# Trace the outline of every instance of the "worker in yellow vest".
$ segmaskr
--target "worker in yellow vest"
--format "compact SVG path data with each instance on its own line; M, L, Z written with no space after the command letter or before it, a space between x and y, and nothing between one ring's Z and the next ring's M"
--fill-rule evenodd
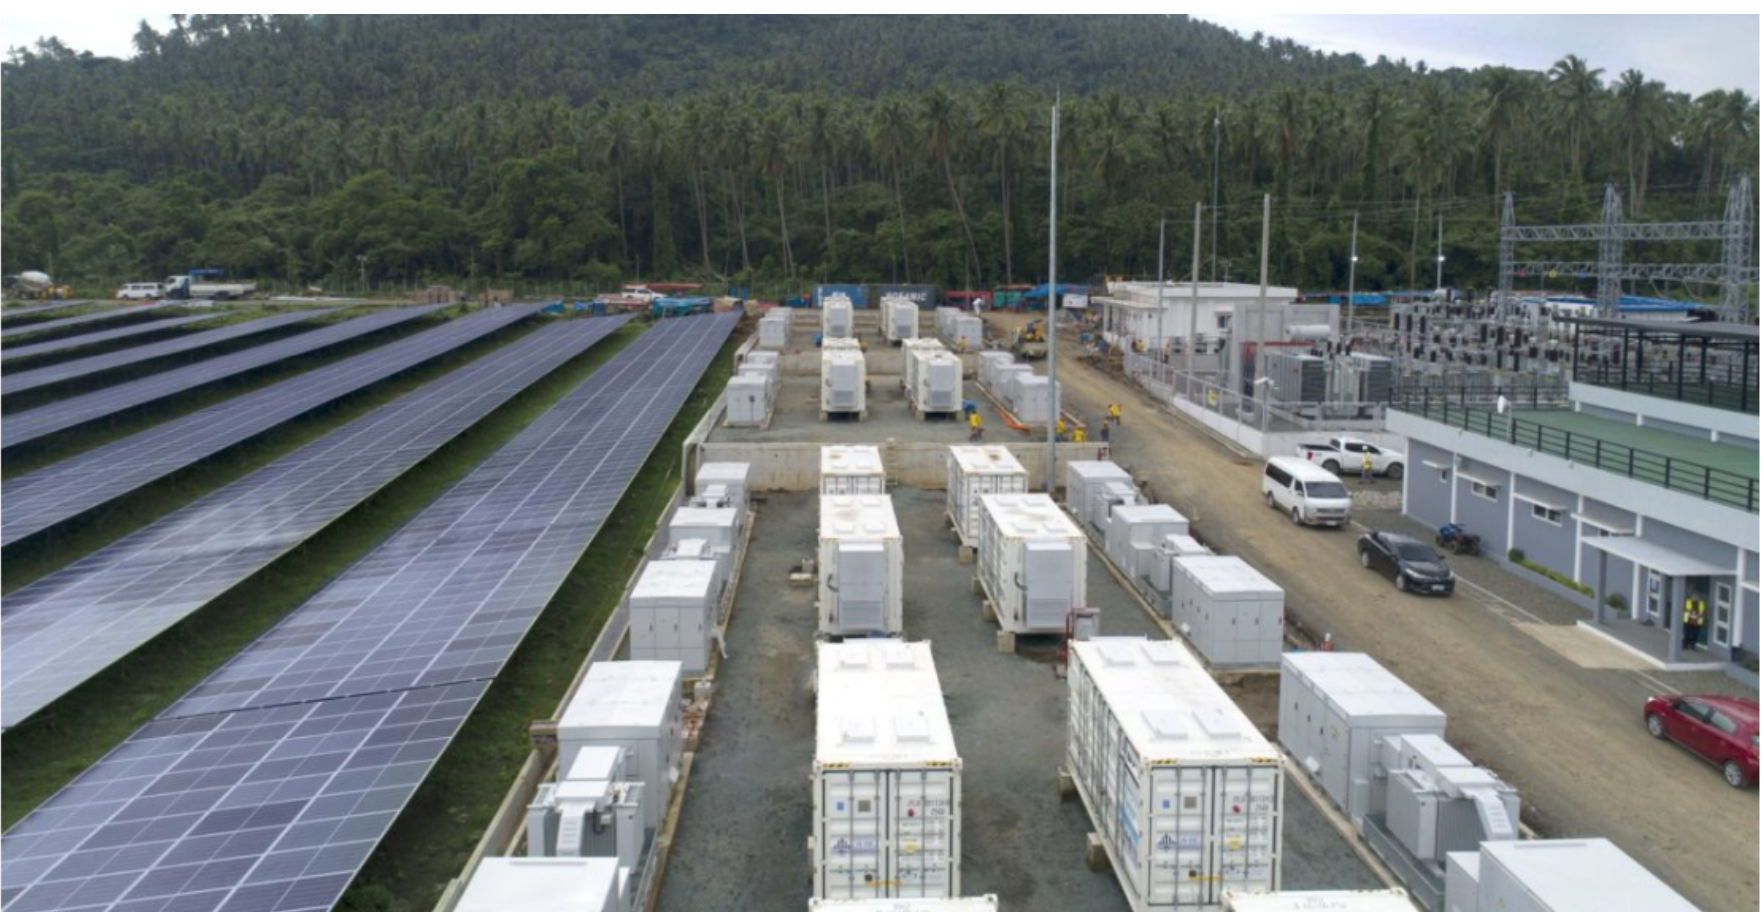
M1072 433L1072 442L1077 443L1084 443L1086 439L1085 433L1082 428L1075 428Z
M1704 624L1706 620L1706 605L1702 598L1694 594L1685 599L1682 629L1682 645L1684 649L1692 649L1699 645Z
M981 441L983 435L982 418L977 409L969 413L968 420L970 431L969 441Z
M1108 407L1108 417L1117 427L1120 424L1122 411L1118 404L1110 404Z
M1063 441L1066 439L1068 430L1065 418L1061 417L1056 422L1055 431L1056 429L1056 439Z

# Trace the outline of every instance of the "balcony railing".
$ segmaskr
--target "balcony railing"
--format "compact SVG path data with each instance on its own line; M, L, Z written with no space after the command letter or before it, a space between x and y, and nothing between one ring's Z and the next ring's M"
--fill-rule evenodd
M1668 456L1580 433L1572 432L1496 411L1494 397L1468 391L1434 392L1417 391L1398 395L1390 408L1567 460L1754 513L1759 513L1759 482L1755 478L1681 458ZM1511 408L1549 407L1552 403L1508 401Z

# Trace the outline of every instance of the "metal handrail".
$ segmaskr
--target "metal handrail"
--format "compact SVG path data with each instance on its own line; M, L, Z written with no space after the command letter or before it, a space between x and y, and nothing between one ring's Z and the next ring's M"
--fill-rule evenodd
M1456 391L1416 391L1399 395L1390 407L1461 429L1641 481L1756 513L1760 512L1759 480L1734 472L1552 427L1490 410L1492 403ZM1512 402L1514 407L1535 408L1539 406L1529 402Z

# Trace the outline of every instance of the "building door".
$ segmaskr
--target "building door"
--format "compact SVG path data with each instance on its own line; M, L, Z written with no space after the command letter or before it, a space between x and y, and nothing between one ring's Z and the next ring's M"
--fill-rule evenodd
M1728 582L1717 582L1713 584L1712 624L1710 630L1710 642L1716 647L1727 648L1731 646L1734 585Z
M1654 570L1646 569L1645 618L1650 621L1664 625L1663 618L1663 611L1666 607L1665 603L1667 598L1665 577Z

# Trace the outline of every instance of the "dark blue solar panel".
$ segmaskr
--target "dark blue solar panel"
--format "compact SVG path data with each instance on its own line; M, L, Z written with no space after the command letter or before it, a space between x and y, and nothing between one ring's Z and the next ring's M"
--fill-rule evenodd
M246 907L297 912L327 909L336 901L592 538L732 329L738 314L666 320L639 339L380 547L205 682L0 838L0 872L9 909L198 909ZM328 684L309 670L321 667L335 679ZM341 650L348 660L336 663L327 651Z
M84 358L71 360L40 368L16 372L0 378L0 393L15 393L169 355L198 350L213 345L317 318L335 312L329 309L281 314ZM165 324L177 324L180 320L169 320Z
M551 324L423 387L67 567L8 595L0 608L0 728L10 728L280 557L533 383L626 323L627 316Z
M218 314L209 313L159 320L31 344L8 345L0 349L0 361L36 356L123 338L157 332L197 322L215 320Z
M66 300L47 304L6 308L0 312L0 318L10 318L15 316L31 314L87 305L93 303L91 300Z
M159 308L161 304L151 304L124 308L105 310L76 316L44 321L0 329L0 339L9 338L40 332L107 321L118 317Z

